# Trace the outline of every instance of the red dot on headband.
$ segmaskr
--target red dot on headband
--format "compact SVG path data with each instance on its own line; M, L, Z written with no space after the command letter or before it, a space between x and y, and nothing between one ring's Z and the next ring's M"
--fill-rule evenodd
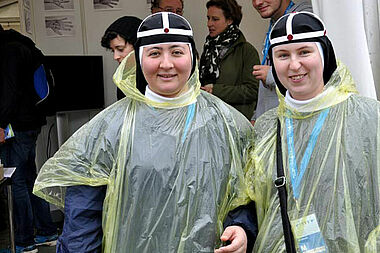
M287 37L287 38L289 41L293 39L293 35L291 34L290 33Z
M166 33L170 32L169 31L169 28L165 28L164 31Z

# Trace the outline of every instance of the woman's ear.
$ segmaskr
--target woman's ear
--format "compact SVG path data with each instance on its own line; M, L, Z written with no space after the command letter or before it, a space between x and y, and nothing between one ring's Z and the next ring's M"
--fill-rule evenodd
M229 18L228 20L227 18L227 24L230 25L233 23L233 20Z

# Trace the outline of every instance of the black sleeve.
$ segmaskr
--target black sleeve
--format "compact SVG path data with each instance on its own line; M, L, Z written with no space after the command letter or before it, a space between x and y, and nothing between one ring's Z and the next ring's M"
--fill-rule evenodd
M102 239L103 235L102 228L102 214L103 204L106 192L106 186L95 187L89 186L72 186L67 188L65 199L65 208L64 212L65 214L63 231L57 242L57 253L80 252L90 253L101 252L102 246Z
M5 128L12 121L12 117L15 113L15 109L21 101L18 101L18 94L24 91L26 80L26 76L30 75L33 72L27 72L30 68L31 64L31 51L25 46L23 44L14 42L15 43L8 43L6 47L2 48L1 54L0 65L1 70L0 79L0 127Z
M229 212L224 223L224 228L235 225L242 227L245 231L247 236L248 241L247 246L247 252L252 252L253 246L257 236L258 232L258 227L256 210L254 202L251 202L247 205L241 206Z

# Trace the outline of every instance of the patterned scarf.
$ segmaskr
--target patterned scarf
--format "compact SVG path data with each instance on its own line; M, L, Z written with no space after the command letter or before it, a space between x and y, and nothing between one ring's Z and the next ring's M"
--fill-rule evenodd
M204 45L203 53L200 62L200 80L203 85L210 83L215 83L219 76L219 72L220 64L221 60L227 51L230 46L237 41L240 36L240 32L239 28L235 25L231 24L221 33L218 36L214 37L207 36L206 41Z

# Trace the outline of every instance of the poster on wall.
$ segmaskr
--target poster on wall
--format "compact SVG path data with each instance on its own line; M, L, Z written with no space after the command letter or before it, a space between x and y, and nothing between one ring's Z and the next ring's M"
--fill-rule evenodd
M75 17L71 15L61 15L59 16L46 16L45 19L45 23L46 35L49 37L54 37L71 36L75 36L75 32L74 21Z
M120 4L120 0L93 0L93 5L95 10L116 10L114 9L120 10L121 8Z
M24 9L24 20L25 30L28 34L32 35L31 20L31 15L30 10L29 10L25 8Z
M58 10L74 10L74 1L72 0L44 0L44 9L48 11L51 10L57 11Z

